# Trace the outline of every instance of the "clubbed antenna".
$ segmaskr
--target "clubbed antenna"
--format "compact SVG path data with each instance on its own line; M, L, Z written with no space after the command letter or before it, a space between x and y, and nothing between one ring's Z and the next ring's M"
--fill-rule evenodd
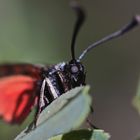
M77 16L77 20L75 24L72 38L71 46L71 50L72 60L75 60L75 44L76 38L81 26L82 26L83 23L85 19L85 14L83 10L78 4L78 2L77 4L74 0L71 4L71 6L76 12Z
M100 45L115 38L119 37L123 35L131 30L135 27L140 23L140 15L136 15L130 22L131 23L129 23L119 30L107 36L96 42L92 44L86 49L83 51L83 52L80 56L78 60L80 61L82 58L83 60L83 58L87 53L88 52L92 49L98 46L99 45Z

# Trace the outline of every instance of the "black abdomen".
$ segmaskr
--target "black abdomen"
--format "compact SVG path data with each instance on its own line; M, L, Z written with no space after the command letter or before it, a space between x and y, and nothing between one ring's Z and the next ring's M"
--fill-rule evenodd
M54 100L60 96L64 93L66 92L72 88L70 80L68 73L67 74L64 70L63 72L63 69L55 69L55 67L51 67L53 68L50 68L49 74L48 71L45 77L46 81L46 82L44 94L45 96L49 102L47 103L49 104Z

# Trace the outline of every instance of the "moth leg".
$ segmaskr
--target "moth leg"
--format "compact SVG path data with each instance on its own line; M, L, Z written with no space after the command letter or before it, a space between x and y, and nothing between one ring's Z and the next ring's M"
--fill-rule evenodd
M100 129L94 125L88 118L86 121L91 128L94 129Z
M36 128L37 121L42 110L46 105L46 102L44 100L44 95L45 91L44 93L45 89L46 81L45 78L42 83L42 85L40 91L39 97L37 103L38 101L37 106L37 108L34 120L32 120L34 121L30 123L32 124L30 124L25 132L26 133L27 133Z
M90 112L93 113L94 113L94 110L92 105L90 105Z
M86 121L89 126L93 129L100 129L94 125L89 118L89 116ZM92 115L93 117L94 110L91 104L90 109L90 115Z
M41 112L46 105L44 98L45 88L46 82L45 78L42 83L42 85L40 90L40 94L38 99L38 103L37 110L34 121L35 125L36 128L37 121Z

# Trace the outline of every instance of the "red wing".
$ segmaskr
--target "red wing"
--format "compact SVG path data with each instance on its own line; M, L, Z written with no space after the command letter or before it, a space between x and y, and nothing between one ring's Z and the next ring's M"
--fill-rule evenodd
M30 112L34 104L35 100L35 99L37 96L37 92L36 79L34 79L28 76L18 75L16 76L10 76L2 78L0 78L0 115L6 122L11 123L22 123L27 116Z
M0 65L0 115L6 122L13 123L20 123L24 121L24 120L30 112L31 109L34 104L35 98L36 96L37 98L37 83L41 78L41 74L42 70L41 67L29 64L3 64L5 65Z
M39 79L41 77L42 67L36 66L38 65L26 64L2 64L4 65L0 65L0 77L8 76L13 75L27 75L31 77L33 77Z

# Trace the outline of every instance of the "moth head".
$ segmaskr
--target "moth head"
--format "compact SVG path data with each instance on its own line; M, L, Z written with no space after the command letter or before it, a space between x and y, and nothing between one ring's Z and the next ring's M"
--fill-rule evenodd
M75 87L83 85L85 85L85 72L84 67L81 62L75 61L71 61L66 65L66 69L68 73L71 80L73 86Z
M83 85L85 84L85 72L84 67L81 62L81 61L88 52L92 50L92 49L97 47L97 46L102 44L115 38L119 37L123 35L135 27L140 23L140 16L138 15L134 17L131 21L122 28L115 32L107 36L106 36L98 41L90 45L82 52L78 58L76 58L75 53L75 46L76 38L81 27L85 19L85 13L83 9L79 6L77 2L73 2L71 6L75 10L77 15L77 19L75 23L74 29L72 37L71 46L71 55L72 59L71 60L67 66L67 69L70 74L71 78L71 81L75 83L76 86Z

